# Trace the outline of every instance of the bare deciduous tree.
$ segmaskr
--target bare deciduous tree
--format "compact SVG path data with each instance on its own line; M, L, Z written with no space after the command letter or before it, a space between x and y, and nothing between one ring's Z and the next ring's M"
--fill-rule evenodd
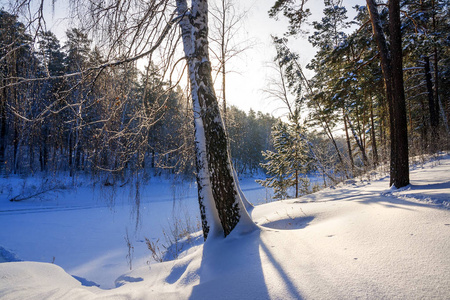
M204 238L230 235L238 224L240 231L246 232L257 228L249 216L244 204L243 195L236 180L230 158L225 128L214 89L208 43L208 0L193 0L189 7L186 0L171 1L167 0L153 1L134 0L128 1L112 0L106 1L94 0L87 2L80 0L71 0L73 14L79 19L83 28L90 33L97 46L104 53L104 63L80 69L62 77L76 80L72 87L77 87L81 81L88 83L88 87L94 85L104 72L124 68L128 65L134 66L139 59L146 59L148 63L155 62L164 78L172 78L171 74L181 60L176 58L180 56L179 41L183 43L184 54L181 58L186 61L190 86L195 130L195 147L197 171L198 195ZM158 110L164 106L164 101L155 101L158 105L147 108L143 100L142 107L128 116L130 125L137 123L142 125L134 126L131 132L122 127L110 132L115 139L124 139L124 157L138 154L149 127L157 121ZM80 116L79 109L85 104L81 103L68 103L67 107ZM18 10L25 6L32 7L32 0L16 2ZM127 103L119 96L116 102L120 107ZM31 80L27 78L18 78L22 83ZM87 126L84 120L75 127ZM148 92L145 83L144 96ZM165 99L162 92L160 99ZM108 132L108 127L102 127Z
M210 42L211 40L210 50L214 59L218 62L218 66L215 68L216 74L216 79L220 74L221 84L221 93L223 117L226 124L227 116L226 80L226 74L232 70L227 69L227 64L229 61L248 49L252 46L252 42L248 40L238 42L239 34L242 30L242 23L245 19L248 12L247 10L238 9L236 6L236 2L232 0L217 0L213 1L209 9L209 13L211 17L210 34Z

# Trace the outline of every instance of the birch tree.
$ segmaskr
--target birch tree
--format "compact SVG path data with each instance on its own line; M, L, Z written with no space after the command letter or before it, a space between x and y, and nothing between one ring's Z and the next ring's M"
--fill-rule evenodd
M253 230L256 226L251 219L246 209L233 172L224 125L220 112L216 95L214 90L209 57L208 38L208 2L204 0L193 0L190 9L185 0L176 0L177 12L180 22L183 44L188 66L190 85L194 116L196 164L197 172L198 195L204 238L229 235L237 225L241 225L239 229L245 231Z
M132 0L128 1L112 0L107 1L93 0L89 1L71 0L74 15L80 19L82 27L91 33L92 39L100 45L105 53L105 63L70 74L71 78L91 78L95 81L106 69L131 63L143 58L152 62L157 55L163 78L172 79L173 70L183 60L175 58L180 54L177 50L178 41L182 41L184 56L187 66L194 118L195 137L196 171L199 204L204 237L226 237L234 230L245 232L257 229L246 209L249 205L239 187L231 162L225 130L213 84L208 42L208 0L192 0L189 6L186 0L160 0L154 1ZM26 5L31 9L33 0L15 1L18 8L23 10ZM41 9L44 1L39 1Z

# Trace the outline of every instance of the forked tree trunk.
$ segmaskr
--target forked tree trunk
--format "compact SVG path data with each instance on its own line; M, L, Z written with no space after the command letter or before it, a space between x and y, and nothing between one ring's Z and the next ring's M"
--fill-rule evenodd
M364 166L368 166L368 159L366 154L365 149L357 133L352 124L352 123L347 114L343 116L346 117L348 125L349 126L356 143L360 150L363 160L363 162Z
M256 226L251 219L246 210L240 195L238 187L233 175L233 170L228 150L228 145L223 121L220 113L219 106L213 85L208 49L208 7L207 0L192 0L192 5L190 11L185 0L177 0L177 11L180 21L184 49L188 65L194 116L196 164L197 175L198 195L204 238L222 236L227 236L239 223L241 231L252 231Z

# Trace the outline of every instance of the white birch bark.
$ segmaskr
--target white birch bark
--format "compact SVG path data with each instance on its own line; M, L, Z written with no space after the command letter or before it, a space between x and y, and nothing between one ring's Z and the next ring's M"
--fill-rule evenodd
M188 64L194 113L195 141L198 193L204 238L221 236L227 236L232 230L249 231L256 227L247 212L235 180L228 152L224 127L213 86L211 75L211 65L209 61L207 33L208 29L208 6L206 0L193 0L189 11L186 0L176 0L178 17L180 17L180 25L182 32L183 45Z
M202 111L198 97L198 84L196 79L194 66L196 63L194 55L195 49L193 32L193 28L189 19L192 13L188 11L186 0L177 0L177 10L178 16L183 16L180 21L184 51L188 61L188 65L191 94L193 105L195 136L195 148L196 156L198 197L200 209L203 230L205 238L208 236L212 237L221 234L221 224L218 214L216 210L209 177L208 163L206 163L206 148L205 133L202 118Z

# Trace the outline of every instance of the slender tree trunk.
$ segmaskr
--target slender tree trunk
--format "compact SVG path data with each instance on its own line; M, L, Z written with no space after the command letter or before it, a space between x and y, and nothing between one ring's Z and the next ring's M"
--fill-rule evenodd
M33 144L31 140L29 140L28 148L29 162L29 169L32 174L34 172L33 168L34 162L34 153Z
M68 157L69 175L71 177L73 177L74 173L73 172L73 152L72 137L72 133L69 132L68 143Z
M345 109L343 109L344 117L344 126L346 137L348 152L352 170L352 175L355 176L355 169L351 144L348 131L347 118L345 114Z
M431 130L431 138L430 149L429 149L431 153L435 153L438 149L437 148L439 137L438 131L439 121L439 106L435 106L435 101L431 75L430 66L430 61L428 56L424 57L425 65L425 79L426 83L428 100Z
M425 113L427 110L425 104L425 103L422 98L423 97L420 97L421 113L421 131L420 129L421 137L421 154L423 154L427 152L428 146L428 124L427 119Z
M335 149L338 156L339 161L342 167L344 172L347 179L349 178L348 176L347 169L345 164L341 153L338 147L331 130L329 126L327 121L325 121L325 128L326 132L332 143Z
M356 109L356 125L355 127L351 126L353 132L356 136L356 139L360 141L361 143L359 146L361 150L361 147L364 148L364 110L361 112L358 106L358 104L355 109ZM351 125L351 122L349 118L349 125ZM362 118L362 123L361 120L361 116ZM363 124L361 127L361 123Z
M18 161L19 140L18 123L17 117L13 117L14 126L13 137L13 164L14 174L16 174L17 173Z
M438 113L438 117L440 112L441 117L445 128L448 135L450 135L450 130L447 117L443 106L441 100L439 92L439 79L438 52L437 46L435 46L434 49L434 75L435 83L434 88L435 86L435 98L436 110ZM439 126L440 121L439 117L438 118L437 121Z
M221 45L221 53L222 75L222 86L223 108L224 122L226 129L227 127L227 111L226 90L226 65L225 61L226 49L225 39L226 25L226 8L225 1L222 1L222 24Z
M413 132L413 123L412 112L412 108L411 101L412 103L411 99L409 102L408 100L409 115L408 113L409 121L409 131L412 132Z
M435 102L435 111L437 115L437 126L439 126L439 109L440 111L439 102L439 74L438 69L439 71L438 64L438 49L436 44L435 43L433 51L434 61L434 74L435 80L434 84L435 98L434 96ZM433 30L437 33L436 14L435 5L435 1L432 1L432 18Z
M439 85L438 58L438 51L436 45L434 48L434 79L435 103L435 110L438 116L437 120L437 124L438 126L440 121L439 118L439 113L440 109L439 102Z
M370 111L371 131L371 136L373 152L373 163L374 167L377 167L379 162L378 155L378 151L376 139L376 134L374 122L374 115L373 104L372 95L369 96L370 104Z
M366 149L366 130L365 126L367 122L366 123L367 115L366 107L365 103L366 99L365 100L364 98L363 111L362 129L362 136L361 136L363 148ZM365 96L363 97L365 98Z
M299 184L298 178L299 174L298 175L298 171L296 168L295 173L295 198L298 198Z
M78 140L76 145L75 148L76 149L75 156L75 170L78 171L83 170L83 160L84 152L82 148L81 141Z
M356 143L360 150L361 154L363 158L363 162L364 166L367 166L368 164L368 160L367 156L365 152L365 149L360 139L357 134L357 133L352 124L348 116L349 115L346 115L348 123L348 124L353 135Z
M6 168L6 157L7 139L7 135L6 108L6 103L7 99L6 88L2 88L2 97L0 100L0 173L4 172Z
M242 225L241 230L245 231L252 230L256 227L247 212L240 196L234 177L228 150L228 145L223 121L221 117L219 107L212 80L208 49L208 5L206 0L192 0L192 8L188 11L186 0L176 0L178 15L182 18L180 22L184 49L187 58L194 116L196 164L197 173L198 197L204 238L229 235L238 224Z

